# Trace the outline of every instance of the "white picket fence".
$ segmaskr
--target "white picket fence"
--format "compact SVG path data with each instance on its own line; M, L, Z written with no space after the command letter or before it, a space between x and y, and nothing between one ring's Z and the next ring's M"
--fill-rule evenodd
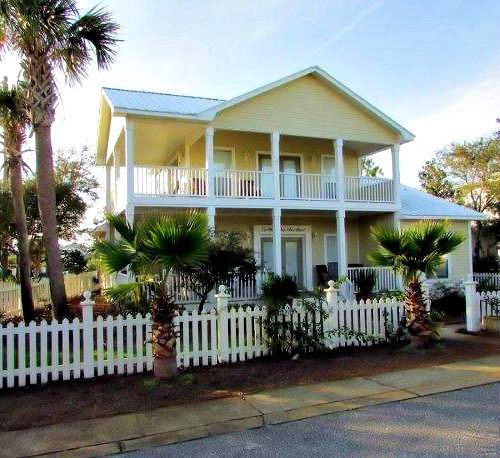
M132 315L115 317L109 316L105 319L100 316L93 320L91 306L83 306L83 320L76 318L72 321L65 319L61 322L54 321L50 322L43 321L39 324L31 321L27 327L22 321L16 326L12 323L0 328L0 388L42 383L51 381L77 379L82 377L91 378L102 375L119 374L131 374L152 370L153 364L152 346L148 339L151 333L151 316Z
M21 315L22 311L21 294L20 285L14 283L4 282L0 282L0 311L9 316ZM70 299L80 296L85 290L94 291L101 287L94 281L97 277L96 272L85 272L79 275L73 274L66 274L64 277L67 297ZM35 308L40 308L51 303L49 283L48 278L44 278L39 281L32 281L32 287L33 297Z
M261 357L269 353L264 323L267 313L266 306L231 306L229 294L220 293L217 297L217 309L209 312L186 311L176 317L174 321L178 329L177 346L177 363L180 368L211 365L222 363L233 363ZM347 329L364 334L376 340L386 340L385 320L392 330L396 329L405 312L405 303L394 300L343 301L337 298L337 291L327 291L325 306L329 317L321 323L321 331L325 337L325 345L330 349L346 346L370 345L370 341L365 343L355 337L348 338L344 335L335 333L336 330ZM319 322L319 316L312 316L298 300L282 318L298 324L306 320L311 323Z

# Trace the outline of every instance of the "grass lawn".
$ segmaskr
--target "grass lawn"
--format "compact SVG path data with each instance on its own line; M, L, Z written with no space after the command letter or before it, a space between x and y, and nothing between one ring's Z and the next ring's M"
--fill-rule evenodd
M232 396L239 396L263 390L293 385L336 380L360 376L368 376L400 369L407 369L482 357L500 353L500 338L467 336L448 331L441 344L426 350L414 350L409 348L373 347L337 350L326 356L303 359L298 361L262 359L244 363L185 371L173 382L158 382L150 374L129 376L106 376L93 379L51 383L47 385L0 390L0 430L10 430L106 416L137 411L148 411L160 407Z

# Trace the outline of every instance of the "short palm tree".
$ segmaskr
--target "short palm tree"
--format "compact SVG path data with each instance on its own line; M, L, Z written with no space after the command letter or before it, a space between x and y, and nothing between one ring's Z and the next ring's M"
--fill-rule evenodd
M0 49L6 48L20 54L23 78L26 82L29 113L35 136L37 171L36 169L38 199L43 231L43 238L46 251L52 303L56 318L60 318L68 313L58 237L56 214L56 202L51 135L51 128L54 121L57 101L57 92L55 78L56 69L61 69L70 82L80 82L86 74L94 50L98 68L107 68L114 58L115 50L117 24L112 21L109 13L102 9L93 8L87 13L81 16L74 0L0 0Z
M5 83L0 90L0 124L4 132L4 152L6 156L5 165L10 183L10 190L12 197L17 236L17 246L19 254L19 275L21 290L21 300L24 319L27 323L34 318L34 311L31 281L31 274L29 242L25 207L24 202L23 169L25 165L22 158L23 146L26 139L26 132L29 124L29 120L26 103L26 92L22 83L9 89Z
M202 214L193 212L166 216L152 217L130 226L121 216L108 214L106 216L109 223L120 236L120 240L96 242L95 253L107 273L116 273L125 269L135 277L135 281L117 286L107 291L112 299L119 301L149 302L153 315L153 349L155 357L155 373L163 378L173 375L177 369L173 357L175 350L176 337L173 320L178 308L170 298L166 282L168 275L175 271L180 271L190 267L196 267L206 260L210 240L206 216Z
M411 335L419 335L429 330L430 321L429 314L426 310L424 294L422 288L422 282L425 276L434 276L444 256L454 250L465 240L461 235L448 231L448 223L423 222L401 230L383 226L378 226L372 229L372 237L379 248L369 256L371 260L375 265L391 267L397 272L401 274L405 282L405 300L407 308L407 325Z

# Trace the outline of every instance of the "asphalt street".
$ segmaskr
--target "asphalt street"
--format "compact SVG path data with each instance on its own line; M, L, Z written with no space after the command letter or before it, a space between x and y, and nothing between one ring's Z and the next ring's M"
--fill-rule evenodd
M436 395L344 412L273 426L213 437L120 455L127 458L190 457L394 457L500 457L500 383Z

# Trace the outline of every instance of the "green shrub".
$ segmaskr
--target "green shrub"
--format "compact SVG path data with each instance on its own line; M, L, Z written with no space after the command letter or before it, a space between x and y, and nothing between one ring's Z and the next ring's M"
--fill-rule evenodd
M287 275L280 276L273 273L270 273L262 284L261 288L262 292L261 296L269 308L280 308L287 304L291 305L293 299L299 297L298 286L291 276Z
M364 300L369 299L373 297L373 292L376 284L376 280L377 276L375 270L363 270L358 273L358 277L354 281L355 284L358 290L358 299L362 299Z

